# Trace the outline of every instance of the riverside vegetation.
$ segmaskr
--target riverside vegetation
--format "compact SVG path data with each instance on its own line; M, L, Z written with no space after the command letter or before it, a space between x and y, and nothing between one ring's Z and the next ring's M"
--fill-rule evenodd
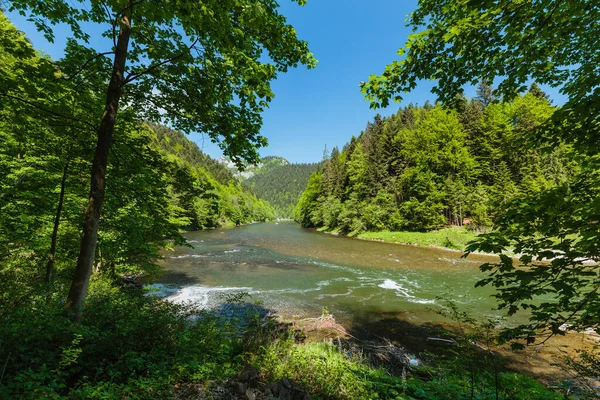
M480 82L475 99L460 98L456 110L446 110L440 104L417 107L410 105L388 118L376 117L358 137L353 137L341 151L336 148L324 159L322 168L313 174L296 210L296 220L308 227L325 227L353 235L368 231L431 231L447 225L466 226L474 231L489 228L510 201L524 194L534 195L567 182L578 166L569 158L566 145L558 146L550 154L534 149L523 149L521 145L531 133L555 111L546 95L535 85L524 95L511 102L498 102L491 86Z
M466 249L467 245L477 237L477 233L472 230L465 228L452 227L428 232L392 231L375 231L359 233L356 237L361 239L383 241L392 243L411 244L422 246L437 246L457 250L462 250Z
M260 134L261 113L273 96L269 81L292 66L315 66L315 59L272 1L174 2L165 7L155 2L10 1L8 7L29 17L50 41L57 23L70 31L63 59L53 60L37 51L2 13L0 19L0 396L6 398L172 398L245 396L223 383L250 363L257 367L263 384L290 377L316 398L497 399L551 399L564 397L532 379L507 370L489 348L475 348L471 342L492 342L490 326L472 321L450 307L450 314L472 328L456 336L452 353L427 359L429 366L397 375L362 354L331 343L307 343L256 306L230 305L235 311L209 312L151 297L123 277L133 274L158 274L161 251L185 242L180 231L273 218L273 208L243 188L178 132L202 131L220 143L226 155L239 164L258 161L258 148L267 144ZM483 282L498 287L500 304L512 314L523 308L531 312L531 323L505 332L502 339L521 338L532 342L540 328L559 335L562 327L599 329L597 267L583 261L598 261L598 202L600 192L598 158L598 76L596 66L599 6L591 2L496 2L489 5L423 0L408 22L426 32L411 37L405 62L394 64L362 86L375 107L413 88L417 79L435 78L443 105L404 108L387 120L377 119L342 152L335 150L309 181L296 215L304 224L339 226L346 232L380 229L430 230L448 222L461 224L468 215L476 227L494 224L495 230L478 238L468 249L500 253L502 262L481 267L495 273ZM541 83L561 85L569 100L562 108L553 108L535 86L525 95L514 97L531 77ZM480 99L454 101L461 85L502 77L495 95L483 84ZM584 375L598 372L598 355L586 352L572 367ZM93 39L108 41L109 52L92 47L88 22L106 30ZM520 267L502 253L508 245L522 255ZM381 158L382 166L370 159L379 151L398 152ZM509 144L518 138L525 146L523 152ZM371 199L364 215L360 195ZM322 210L315 201L322 196L329 206ZM431 154L419 150L418 144L433 146ZM453 55L475 58L455 63Z

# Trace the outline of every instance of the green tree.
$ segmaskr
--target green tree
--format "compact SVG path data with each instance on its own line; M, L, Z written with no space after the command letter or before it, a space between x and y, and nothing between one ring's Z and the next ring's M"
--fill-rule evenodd
M347 164L348 183L347 190L348 197L351 193L355 193L359 198L363 199L370 195L373 189L372 182L372 177L369 173L369 169L368 156L363 147L363 144L359 142L354 149Z
M79 188L72 178L83 168L88 168L87 155L93 144L89 139L94 127L87 122L91 110L100 103L86 85L76 87L82 94L74 96L69 93L75 89L76 84L67 79L68 68L61 69L48 58L37 54L24 35L15 28L4 15L0 13L0 30L4 40L0 45L0 95L3 101L0 111L0 168L4 172L0 178L2 219L0 217L0 230L2 236L13 249L23 246L39 252L48 251L45 269L45 281L50 284L53 276L59 238L59 227L66 207L73 207L72 198L66 191ZM8 254L9 248L1 245L0 256ZM52 233L45 235L47 229Z
M313 213L319 206L317 202L322 190L322 172L318 170L309 177L309 179L306 188L302 194L294 211L294 219L306 227L310 227L315 226L311 217Z
M435 80L434 91L445 105L455 104L465 85L486 81L499 83L494 93L507 102L526 90L529 80L556 87L568 98L565 104L519 139L527 152L537 147L550 154L558 147L566 146L570 158L578 163L569 180L549 188L542 185L532 193L525 193L508 203L498 222L497 231L484 236L469 249L501 253L501 263L482 265L483 271L491 271L491 276L482 282L497 286L500 306L512 314L523 308L531 314L531 323L509 331L508 337L525 335L530 342L539 328L548 328L551 335L562 332L560 327L567 323L579 329L590 327L600 331L600 287L596 262L600 260L600 226L597 222L600 211L600 160L597 153L600 148L600 93L597 89L600 84L597 57L600 52L600 42L595 39L600 32L600 6L597 2L548 0L534 1L458 2L450 0L421 0L417 10L409 17L408 24L416 31L398 53L403 58L387 66L382 75L370 77L369 82L360 84L372 107L387 106L391 99L401 101L403 94L415 88L418 80ZM511 245L521 256L519 265L502 253ZM519 133L519 113L511 129ZM530 96L541 101L547 101L535 91ZM530 179L532 171L520 171Z
M81 71L86 70L89 62L103 56L112 65L110 73L105 78L109 80L104 110L98 113L97 145L91 172L91 187L79 256L67 302L75 320L80 319L95 256L101 210L104 200L106 171L118 110L121 103L133 106L140 118L155 120L167 119L177 128L187 132L194 130L204 132L220 143L225 153L237 161L257 161L257 148L266 144L266 139L259 135L261 121L260 114L273 96L269 83L277 74L301 63L311 66L316 63L305 42L297 39L295 31L278 12L276 2L256 0L239 0L205 3L172 3L167 7L153 2L115 1L83 2L18 0L11 3L10 10L17 10L30 18L49 40L53 40L53 24L64 23L71 28L72 36L68 42L77 45L80 54L89 55L81 61ZM85 21L99 24L106 31L98 33L113 43L112 50L104 53L88 47L90 36L82 25ZM264 48L272 62L261 62Z

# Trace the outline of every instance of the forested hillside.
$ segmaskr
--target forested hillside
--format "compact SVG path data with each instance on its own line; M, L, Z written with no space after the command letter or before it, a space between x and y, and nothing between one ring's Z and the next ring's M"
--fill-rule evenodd
M160 146L169 156L171 160L187 170L187 174L191 174L191 182L195 195L183 200L186 196L179 193L175 194L176 201L181 203L181 207L186 210L190 229L200 229L208 227L216 227L231 224L241 224L256 221L266 221L275 217L274 209L265 201L246 190L236 181L222 164L201 152L197 145L186 138L183 133L158 125L150 125Z
M297 203L306 185L311 174L317 169L319 164L313 163L292 164L279 157L266 157L260 160L263 165L260 169L256 170L253 175L243 181L243 186L247 188L261 198L267 200L274 208L278 218L290 218Z
M407 106L388 118L376 117L358 137L353 137L341 152L335 147L319 170L313 174L295 212L295 218L305 226L324 227L354 234L362 231L395 230L428 231L450 224L462 226L466 224L475 229L492 226L503 205L520 194L535 194L567 181L576 166L566 157L566 146L558 145L550 154L524 148L527 137L539 124L547 120L555 109L537 85L533 85L528 93L510 102L497 102L491 87L480 83L476 98L469 100L462 98L456 109L445 109L441 105Z
M292 164L284 158L276 156L267 156L260 159L258 163L245 165L243 170L239 169L232 161L225 158L221 158L217 160L224 169L228 170L230 174L243 184L243 186L260 198L268 201L274 207L277 218L291 218L294 210L311 174L317 170L319 163L302 163Z
M228 169L223 166L220 162L203 153L196 144L188 139L185 134L162 125L149 123L148 124L156 134L161 147L167 152L176 156L192 165L201 167L207 171L221 184L227 185L233 177Z
M4 71L3 88L8 94L4 96L0 125L0 257L12 259L24 254L40 263L47 258L47 281L54 275L54 266L61 267L73 262L77 255L77 242L80 238L82 211L87 199L95 139L88 125L82 122L89 111L101 101L89 86L95 82L77 82L84 94L76 100L67 99L71 83L66 80L42 77L44 72L62 69L64 75L70 72L68 65L57 63L34 52L24 37L2 16L1 27L6 41L0 51ZM136 119L126 111L118 121L108 166L105 208L99 226L97 268L107 268L112 274L128 270L143 269L154 272L160 249L170 241L181 242L180 230L201 228L268 220L274 217L274 211L268 204L242 188L221 165L204 154L181 133L159 125L149 125ZM38 85L46 88L38 109L27 107L30 100L21 91L33 91ZM63 110L70 110L72 114L62 115ZM60 99L55 105L50 102Z

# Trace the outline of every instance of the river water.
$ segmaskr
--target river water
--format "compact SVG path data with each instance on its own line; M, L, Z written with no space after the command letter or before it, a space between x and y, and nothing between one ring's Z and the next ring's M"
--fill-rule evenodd
M474 288L475 283L484 276L478 269L479 265L494 258L475 254L463 260L460 253L438 249L373 242L334 236L305 229L292 221L249 225L240 227L190 232L185 235L192 247L180 247L166 253L165 273L154 286L159 293L167 296L174 301L195 301L205 308L215 305L236 292L246 292L269 308L290 315L318 316L324 307L339 320L346 323L389 316L416 324L443 320L436 312L444 298L451 300L474 316L478 317L495 315L491 288Z

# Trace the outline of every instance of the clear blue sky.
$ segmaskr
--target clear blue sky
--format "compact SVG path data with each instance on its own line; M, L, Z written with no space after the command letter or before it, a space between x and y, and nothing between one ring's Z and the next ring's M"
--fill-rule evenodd
M288 0L280 0L282 12L296 29L300 38L307 41L311 50L319 61L317 68L309 70L302 67L281 75L272 85L276 95L270 107L263 115L264 122L262 133L269 141L269 147L262 149L261 156L276 155L284 157L292 162L314 162L322 160L324 146L330 150L335 146L342 147L354 135L358 135L375 114L389 115L397 111L399 105L395 104L384 110L371 110L359 90L359 83L368 79L369 75L382 72L385 65L397 58L396 52L405 42L410 31L405 26L406 15L416 8L417 0L310 0L304 8ZM17 27L27 33L35 46L55 58L60 58L64 45L64 33L58 32L55 44L50 44L28 23L18 15L8 14ZM427 100L434 101L435 97L430 92L431 82L422 82L406 99L406 103L422 104ZM192 134L191 138L207 153L215 158L221 156L220 149L208 139L199 134ZM544 87L559 105L562 101L555 91ZM473 96L473 91L466 90L467 96ZM111 44L107 42L100 50Z

